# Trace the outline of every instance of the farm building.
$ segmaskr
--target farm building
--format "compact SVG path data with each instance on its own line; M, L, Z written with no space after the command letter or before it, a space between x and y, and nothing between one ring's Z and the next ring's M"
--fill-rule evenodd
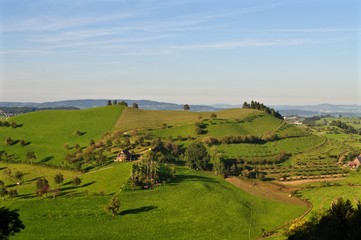
M120 151L117 155L115 160L113 161L121 161L132 160L132 154L126 149L121 151Z
M349 162L348 165L350 167L354 169L358 168L361 164L361 155L359 155L359 156L354 159L354 160Z

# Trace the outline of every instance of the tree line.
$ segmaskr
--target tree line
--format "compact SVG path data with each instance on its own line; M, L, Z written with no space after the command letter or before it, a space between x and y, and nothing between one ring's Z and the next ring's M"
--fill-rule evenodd
M304 220L300 220L291 225L286 234L290 240L312 239L316 240L329 239L340 239L349 240L360 239L361 233L361 203L358 201L355 207L350 200L344 200L340 198L333 202L331 207L326 212L313 215L308 221Z
M279 112L272 108L268 107L262 103L257 102L252 100L251 103L244 102L242 107L245 108L255 109L266 112L266 113L271 115L277 118L282 119L283 119L283 117Z
M333 120L330 124L330 126L335 126L340 128L344 130L346 132L344 133L353 134L357 134L361 135L361 129L356 129L352 126L351 125L347 125L346 123L339 120Z
M116 100L107 100L107 104L105 105L109 106L114 105L119 105L123 106L128 107L128 103L123 100L120 102L119 102ZM133 108L139 108L138 104L134 102L132 105Z

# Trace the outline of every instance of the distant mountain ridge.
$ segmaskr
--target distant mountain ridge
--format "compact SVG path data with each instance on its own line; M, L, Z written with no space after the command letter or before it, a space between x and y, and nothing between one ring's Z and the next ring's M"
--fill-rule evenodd
M332 115L336 116L340 115L347 116L361 116L361 105L346 105L324 104L319 104L317 105L280 105L272 106L276 109L283 115L287 116L288 115L310 116L321 115Z
M283 116L295 115L304 116L327 115L361 116L361 105L346 105L324 104L319 104L317 105L271 105L270 107L274 108L280 112ZM79 100L69 100L39 103L35 102L0 102L0 107L26 107L45 108L76 107L82 109L104 106L107 104L108 99L81 99ZM130 107L134 102L138 104L139 108L151 110L183 110L183 104L169 103L150 100L117 99L118 102L123 101L127 102ZM212 105L190 105L190 111L217 111L230 108L238 108L242 107L242 104L236 105L219 103Z
M107 104L108 99L81 99L79 100L69 100L49 102L38 103L34 102L0 102L0 107L24 107L47 108L70 107L76 107L82 109L104 106ZM170 103L154 101L150 100L141 100L121 99L117 99L118 102L124 101L128 103L129 106L132 106L133 103L138 103L139 108L143 109L154 110L183 110L183 105L181 104ZM201 105L189 105L191 111L218 111L224 108L219 108L211 106Z

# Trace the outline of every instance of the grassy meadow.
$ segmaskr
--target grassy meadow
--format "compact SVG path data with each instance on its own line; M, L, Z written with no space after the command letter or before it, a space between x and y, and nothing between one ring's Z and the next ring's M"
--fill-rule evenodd
M54 165L61 165L64 160L64 157L77 143L82 147L88 146L91 139L98 141L103 135L103 134L112 130L116 121L122 113L123 107L119 106L108 106L104 107L82 110L58 110L42 111L19 115L11 118L8 122L14 122L20 126L16 128L6 127L0 127L0 150L6 151L15 160L25 162L27 151L34 151L36 156L34 162L43 163ZM11 146L6 145L6 140L9 136L15 143ZM27 145L23 146L20 145L20 140L24 140ZM69 144L70 150L64 149L64 144ZM76 136L76 131L81 132L80 136Z
M175 181L152 190L123 190L117 194L121 202L121 213L114 217L104 212L104 208L111 196L96 196L88 193L88 189L94 185L79 187L80 196L69 194L55 198L24 200L19 199L2 201L1 205L7 205L13 209L20 209L21 216L27 228L13 238L16 239L66 239L70 238L91 239L167 239L171 238L182 239L255 239L260 236L262 228L270 230L302 214L305 210L304 206L290 205L265 199L248 194L219 178L210 174L178 167Z

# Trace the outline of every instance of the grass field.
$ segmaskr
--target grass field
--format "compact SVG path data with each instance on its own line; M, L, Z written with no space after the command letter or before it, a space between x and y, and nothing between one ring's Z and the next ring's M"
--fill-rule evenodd
M104 133L112 130L115 123L123 110L122 106L110 106L83 110L56 110L35 112L16 116L11 118L8 122L14 122L21 126L16 128L4 127L0 127L0 151L5 150L9 155L13 155L14 158L20 161L25 161L26 151L34 151L37 159L34 162L60 165L63 161L66 154L69 150L64 149L64 144L68 144L72 148L76 143L83 147L88 145L91 139L98 140ZM9 136L17 143L11 146L7 146L6 140ZM19 142L23 140L28 144L22 147ZM76 131L79 131L83 134L80 136L76 136Z
M210 119L212 112L192 112L180 110L179 111L149 110L138 109L132 108L126 108L121 116L118 120L115 126L116 129L124 131L136 129L153 129L162 127L164 123L168 126L179 126L198 121L201 119ZM217 112L216 113L218 118L225 119L229 119L233 118L238 119L242 119L255 113L257 114L257 110L247 109L231 109Z
M95 169L84 174L77 172L51 168L33 165L4 163L0 162L0 180L4 181L5 185L18 191L21 198L25 198L36 197L35 193L36 187L36 178L43 177L47 179L51 188L58 188L58 186L55 182L54 178L56 174L61 173L64 177L64 183L61 185L60 190L61 195L73 194L78 193L76 194L82 193L86 190L88 194L98 194L102 192L102 194L113 194L117 193L129 177L132 163L113 163L101 168ZM16 186L16 180L13 176L16 171L24 172L23 184ZM79 187L74 187L71 183L72 179L76 176L81 177L82 183ZM10 177L4 174L6 169L10 169L12 173Z
M262 228L270 230L300 215L306 209L303 207L275 202L248 194L219 178L207 173L199 172L179 167L177 171L177 176L174 182L153 190L140 191L124 190L118 194L121 201L121 214L115 217L104 213L104 208L111 196L92 196L70 197L64 196L53 199L20 200L14 201L8 200L1 202L13 209L20 209L20 215L27 227L13 239L105 239L239 239L256 239L261 233ZM82 190L83 191L93 186L89 185Z
M289 153L298 153L309 150L312 148L321 144L324 142L324 138L312 135L294 138L290 138L282 139L278 141L270 142L263 144L237 144L221 145L217 148L221 151L223 151L226 156L231 158L246 157L259 157L270 156L275 155L282 151Z

